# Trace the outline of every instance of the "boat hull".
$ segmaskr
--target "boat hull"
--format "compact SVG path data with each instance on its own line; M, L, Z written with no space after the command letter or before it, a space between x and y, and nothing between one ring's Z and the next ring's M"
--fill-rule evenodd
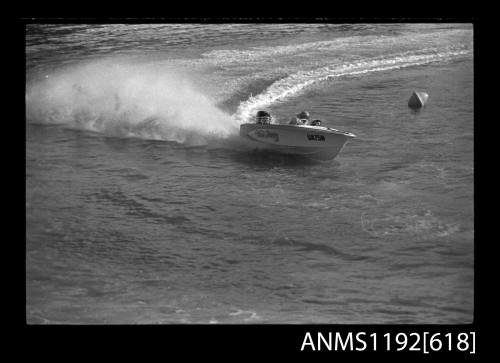
M240 136L244 138L249 146L261 150L269 150L281 153L288 154L299 155L314 159L323 160L330 160L336 157L348 140L355 137L354 134L320 126L302 125L255 124L242 124L240 127Z

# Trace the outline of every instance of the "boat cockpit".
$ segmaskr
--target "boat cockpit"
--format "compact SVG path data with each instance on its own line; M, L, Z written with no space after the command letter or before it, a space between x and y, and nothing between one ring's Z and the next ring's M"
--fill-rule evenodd
M304 111L301 113L297 114L297 116L292 118L289 124L292 125L302 125L321 126L322 121L318 119L310 120L308 112ZM274 120L270 113L266 111L258 111L255 118L257 124L271 124Z

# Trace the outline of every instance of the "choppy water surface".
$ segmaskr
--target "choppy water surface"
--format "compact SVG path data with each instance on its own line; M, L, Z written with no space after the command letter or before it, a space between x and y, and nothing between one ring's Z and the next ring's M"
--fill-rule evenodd
M471 323L473 313L474 239L473 210L473 73L472 26L467 24L310 24L27 25L26 112L27 321L33 323ZM357 134L333 162L321 162L252 152L242 147L238 135L239 125L260 109L268 109L283 123L304 108L330 126ZM428 105L418 113L409 110L406 103L413 90L423 90L430 94Z

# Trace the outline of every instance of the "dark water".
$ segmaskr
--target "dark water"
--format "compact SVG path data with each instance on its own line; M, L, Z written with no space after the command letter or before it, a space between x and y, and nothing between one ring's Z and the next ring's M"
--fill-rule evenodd
M27 296L27 322L31 323L469 323L473 318L474 235L473 212L473 75L472 26L467 24L395 24L375 25L295 24L35 25L27 26L27 132L26 136ZM237 135L239 125L259 109L269 109L281 122L304 108L331 126L357 135L332 162L320 163L297 158L251 152L242 147ZM415 113L406 106L412 90L424 90L431 96L425 108Z

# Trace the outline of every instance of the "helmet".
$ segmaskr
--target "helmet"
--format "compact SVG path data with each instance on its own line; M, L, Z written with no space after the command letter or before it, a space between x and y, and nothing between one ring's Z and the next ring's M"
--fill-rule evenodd
M305 111L300 112L302 113L297 114L297 117L300 119L309 119L310 117L309 112Z
M256 117L269 117L270 115L270 113L266 111L258 111L256 115Z

